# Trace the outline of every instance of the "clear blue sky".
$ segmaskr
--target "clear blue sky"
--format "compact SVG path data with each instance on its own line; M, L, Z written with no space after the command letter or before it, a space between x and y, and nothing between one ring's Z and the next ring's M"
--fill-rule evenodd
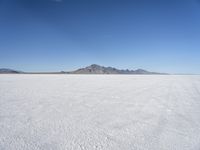
M200 73L200 0L0 0L0 68L9 68L26 71L50 71L71 70L95 63L101 65L132 69L141 68L154 71L173 73Z

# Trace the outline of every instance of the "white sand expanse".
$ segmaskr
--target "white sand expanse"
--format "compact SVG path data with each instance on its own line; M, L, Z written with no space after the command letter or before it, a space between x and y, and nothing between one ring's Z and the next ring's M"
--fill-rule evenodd
M156 75L58 75L0 75L0 150L200 150L200 76Z

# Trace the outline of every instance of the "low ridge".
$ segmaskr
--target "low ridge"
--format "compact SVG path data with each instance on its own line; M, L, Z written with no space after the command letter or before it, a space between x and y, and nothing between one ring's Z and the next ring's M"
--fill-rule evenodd
M9 74L20 73L22 72L18 71L6 68L0 68L0 74Z

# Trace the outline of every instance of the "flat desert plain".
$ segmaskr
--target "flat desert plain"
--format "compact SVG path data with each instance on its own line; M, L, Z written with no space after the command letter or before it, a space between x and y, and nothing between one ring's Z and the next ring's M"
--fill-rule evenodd
M21 74L17 75L0 75L0 150L200 150L200 76L190 75L26 75Z

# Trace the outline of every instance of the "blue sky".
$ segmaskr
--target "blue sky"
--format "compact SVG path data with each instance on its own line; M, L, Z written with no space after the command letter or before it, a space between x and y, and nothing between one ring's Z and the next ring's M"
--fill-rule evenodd
M11 68L26 71L51 71L70 70L89 65L94 63L106 66L111 66L119 68L130 69L142 68L146 70L173 73L200 73L200 0L0 0L0 68Z

